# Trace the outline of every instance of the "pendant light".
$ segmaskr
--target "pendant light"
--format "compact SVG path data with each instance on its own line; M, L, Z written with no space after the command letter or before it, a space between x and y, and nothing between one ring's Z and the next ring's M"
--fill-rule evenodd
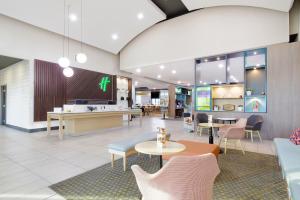
M64 76L69 78L70 76L71 78L74 74L74 72L72 68L68 66L64 68L63 73ZM68 35L67 40L68 38L67 43L67 48L68 46L67 51L68 57L69 55L69 48L70 44L68 43L70 43L69 39L70 41L70 36L69 34L70 30L69 23L69 19L68 22L68 30L67 37ZM68 17L70 14L70 5L68 5Z
M58 62L59 66L60 66L64 68L69 67L70 65L70 60L66 57L65 56L65 16L66 4L66 0L64 0L64 9L63 16L64 14L63 18L64 22L63 20L64 28L63 43L63 56L58 59Z
M83 50L83 9L82 0L81 1L81 49L80 53L77 53L75 57L75 58L77 62L82 64L86 62L87 61L87 57L85 53L84 54L82 48Z

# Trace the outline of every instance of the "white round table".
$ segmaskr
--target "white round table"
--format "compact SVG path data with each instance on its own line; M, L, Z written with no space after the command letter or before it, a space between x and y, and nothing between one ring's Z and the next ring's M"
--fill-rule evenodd
M160 169L162 166L162 155L168 155L180 152L185 150L185 145L175 142L167 141L167 143L163 146L159 146L157 143L157 141L149 141L145 142L139 143L135 145L135 149L136 151L144 154L155 155L159 155L160 157Z
M220 117L215 119L219 120L224 122L223 123L226 121L229 121L230 125L233 121L236 122L237 120L237 118L231 117Z

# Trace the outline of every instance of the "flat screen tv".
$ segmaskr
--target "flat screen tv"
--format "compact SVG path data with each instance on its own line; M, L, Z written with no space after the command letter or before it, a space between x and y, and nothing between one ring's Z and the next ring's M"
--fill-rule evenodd
M160 98L160 92L151 92L151 99L156 99Z

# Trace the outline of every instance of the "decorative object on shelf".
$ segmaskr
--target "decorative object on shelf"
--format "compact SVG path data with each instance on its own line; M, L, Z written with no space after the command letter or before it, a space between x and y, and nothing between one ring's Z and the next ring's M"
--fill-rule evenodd
M246 94L247 96L251 96L253 92L254 91L250 88L246 89Z
M213 109L214 111L218 111L219 110L219 106L218 105L214 105Z
M260 107L258 100L253 100L252 105L253 112L259 112L259 105Z
M242 112L243 111L243 107L245 106L241 105L238 105L237 110L237 111Z
M97 110L97 107L91 106L87 106L87 108L90 112L94 112L92 111Z
M240 95L239 98L242 99L243 99L243 95Z
M227 104L223 105L223 110L226 111L234 111L235 109L235 105L231 104Z
M125 99L122 95L120 99L121 101L125 100Z
M164 147L166 145L167 141L167 132L165 128L158 127L157 140L157 146L160 147Z

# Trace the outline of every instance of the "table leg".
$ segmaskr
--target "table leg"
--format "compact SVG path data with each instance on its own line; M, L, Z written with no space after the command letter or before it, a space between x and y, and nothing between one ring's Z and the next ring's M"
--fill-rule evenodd
M63 130L63 122L62 117L59 117L59 139L62 140L63 138L63 133L64 135Z
M132 115L128 114L128 127L130 124L130 116Z
M142 119L143 115L144 114L140 113L140 127L142 127Z
M160 170L163 166L163 164L162 155L160 155L159 158Z
M47 116L47 133L49 136L51 129L51 118L48 114Z
M209 130L209 144L214 144L214 140L212 132L213 127L210 127Z

